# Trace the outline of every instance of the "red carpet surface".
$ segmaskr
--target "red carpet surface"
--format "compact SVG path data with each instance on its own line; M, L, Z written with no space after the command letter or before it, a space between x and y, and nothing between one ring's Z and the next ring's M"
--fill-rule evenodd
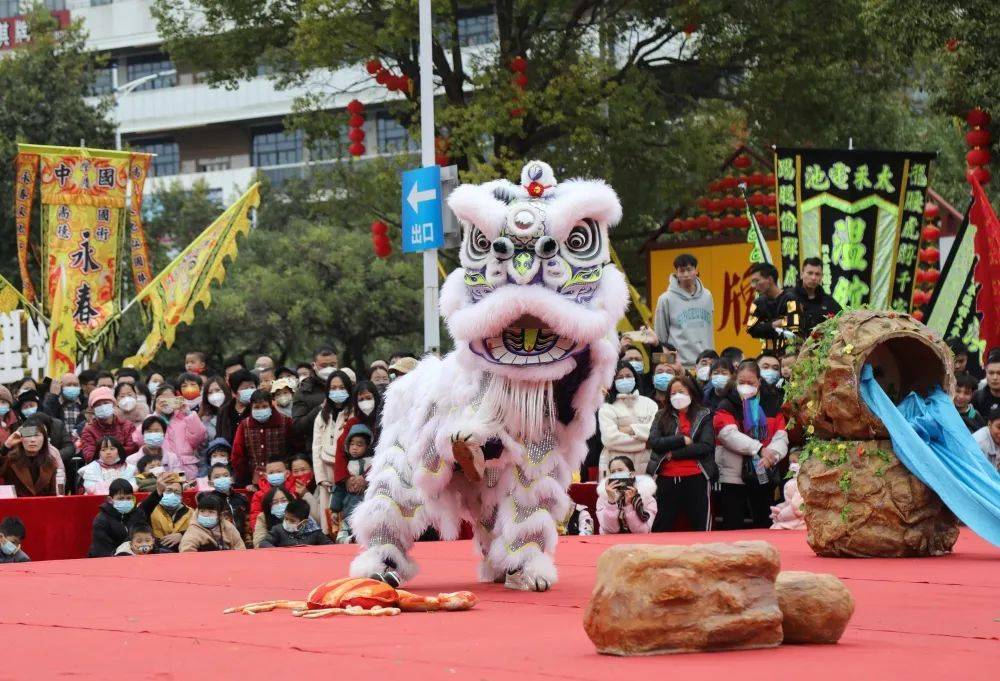
M586 679L657 678L657 674L688 679L731 677L740 681L786 678L851 680L1000 679L1000 551L965 530L952 556L931 559L885 560L820 559L807 548L803 532L749 531L645 535L649 543L675 544L767 538L781 550L783 569L831 572L844 580L856 599L856 612L841 642L833 646L786 646L768 650L631 658L598 656L582 628L583 610L594 584L596 558L610 545L636 539L607 537L564 538L558 549L561 582L549 594L515 592L474 582L476 560L470 542L423 543L414 550L423 572L408 588L426 594L471 588L481 599L474 611L459 613L405 614L391 618L341 617L309 621L293 618L288 610L252 616L222 615L224 607L273 598L302 598L317 583L345 575L356 545L0 565L0 637L7 651L0 679L109 678L123 674L161 679L239 678L342 679Z

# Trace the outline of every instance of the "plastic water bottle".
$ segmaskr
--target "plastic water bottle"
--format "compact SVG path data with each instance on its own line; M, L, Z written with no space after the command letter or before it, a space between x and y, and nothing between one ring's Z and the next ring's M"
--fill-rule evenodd
M769 476L768 472L763 465L762 459L758 455L754 455L752 459L753 466L757 476L758 482L762 485L766 485L769 480Z
M587 509L580 509L578 517L579 536L589 536L594 534L594 522L592 517Z
M56 482L57 494L59 496L63 496L65 493L65 485L66 479L65 470L61 469L57 469L55 477Z

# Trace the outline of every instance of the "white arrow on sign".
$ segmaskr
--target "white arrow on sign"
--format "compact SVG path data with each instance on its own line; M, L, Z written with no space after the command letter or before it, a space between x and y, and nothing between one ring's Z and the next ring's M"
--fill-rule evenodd
M419 204L425 201L437 199L437 189L433 188L428 190L418 191L418 182L415 181L411 187L411 190L407 197L407 201L414 213L419 213Z

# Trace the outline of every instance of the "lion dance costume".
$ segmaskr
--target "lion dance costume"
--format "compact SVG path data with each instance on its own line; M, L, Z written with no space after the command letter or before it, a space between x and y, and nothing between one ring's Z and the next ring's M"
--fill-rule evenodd
M396 586L416 575L417 566L407 554L414 541L431 525L446 539L457 538L462 520L471 523L482 559L478 577L517 589L545 591L558 580L553 558L558 536L556 519L567 516L570 501L566 490L586 455L586 440L593 434L603 389L611 384L618 355L615 327L626 310L628 295L625 279L609 260L608 230L621 219L621 205L615 192L603 181L573 179L558 184L549 165L534 160L523 167L520 186L505 180L457 187L447 202L464 227L459 269L449 275L442 288L441 309L457 348L442 359L426 356L414 371L392 383L387 392L380 438L364 499L349 520L362 549L351 565L351 576L372 577Z

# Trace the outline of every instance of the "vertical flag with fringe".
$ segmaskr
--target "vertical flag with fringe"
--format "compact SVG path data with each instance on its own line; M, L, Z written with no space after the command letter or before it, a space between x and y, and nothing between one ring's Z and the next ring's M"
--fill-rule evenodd
M210 287L213 282L222 281L225 275L225 259L237 257L236 237L247 233L251 225L250 211L259 205L259 184L255 184L197 237L147 286L137 295L133 302L143 302L148 305L152 326L145 340L135 355L125 359L122 366L140 368L151 361L161 346L172 347L179 323L189 324L193 321L195 306L200 303L207 308L211 301Z
M975 240L975 251L977 258L974 276L980 287L976 303L977 309L981 316L980 325L980 337L985 344L986 353L1000 346L1000 265L1000 223L979 182L973 177L971 181L973 189L973 202L969 212L969 222L976 227Z
M30 153L19 153L16 158L15 201L15 214L16 238L19 268L25 295L28 301L34 302L37 298L36 294L28 269L28 248L29 244L31 211L39 162L39 155Z
M51 327L49 362L47 376L56 377L75 371L77 362L77 339L73 316L74 312L73 301L68 289L68 280L65 261L58 261L50 274L55 278L56 284L50 310L52 322Z
M753 213L750 208L746 193L747 185L741 182L738 186L743 199L747 216L749 223L747 238L747 242L751 245L751 252L749 258L752 264L762 263L773 264L773 259L763 232Z

